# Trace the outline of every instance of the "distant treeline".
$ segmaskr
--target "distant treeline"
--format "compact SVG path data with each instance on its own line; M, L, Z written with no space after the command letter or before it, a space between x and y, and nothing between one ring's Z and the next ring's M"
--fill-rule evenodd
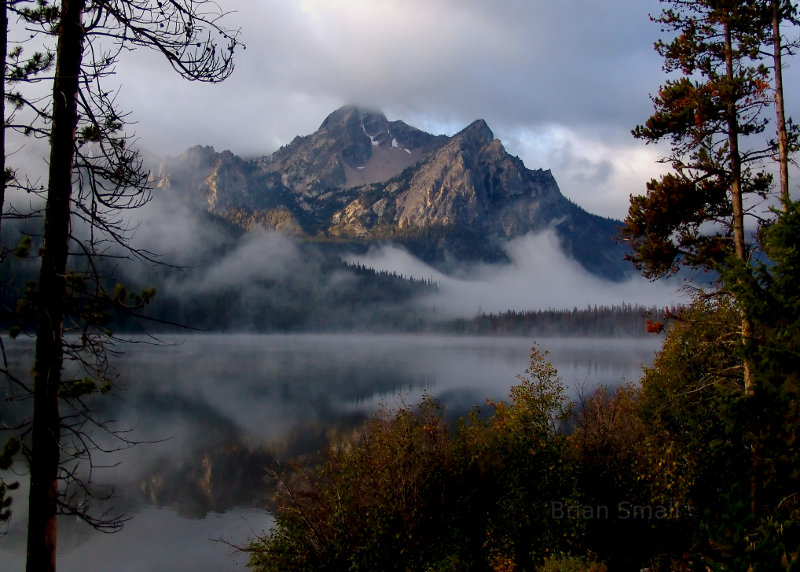
M359 263L349 263L345 263L346 268L355 274L368 277L376 286L392 289L398 287L398 284L403 284L402 289L405 292L409 290L426 291L438 291L439 288L438 283L431 278L427 279L421 279L385 270L377 270Z
M663 319L665 308L650 307L624 303L620 305L604 306L590 305L583 309L554 309L523 311L510 310L502 313L481 314L472 318L456 319L440 324L441 330L449 333L470 335L569 336L617 336L643 336L657 328ZM674 308L667 311L676 313Z

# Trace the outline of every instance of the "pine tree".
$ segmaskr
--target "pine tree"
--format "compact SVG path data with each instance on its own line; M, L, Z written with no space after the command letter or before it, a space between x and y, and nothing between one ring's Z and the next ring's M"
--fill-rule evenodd
M680 74L678 78L668 80L654 97L655 113L633 131L634 136L649 142L670 141L672 153L664 160L672 165L673 172L647 183L647 195L633 197L622 235L632 247L631 261L647 276L657 278L674 272L682 265L710 269L720 268L730 255L747 264L751 254L745 234L746 198L754 195L766 197L772 178L763 171L763 162L773 154L773 145L760 138L766 127L765 111L771 103L769 69L760 62L760 49L766 38L769 20L762 3L752 0L662 0L671 5L654 20L675 37L669 41L657 41L656 50L663 56L665 72ZM750 391L752 381L751 364L744 360L745 391ZM748 320L742 319L742 337L747 340L753 328Z

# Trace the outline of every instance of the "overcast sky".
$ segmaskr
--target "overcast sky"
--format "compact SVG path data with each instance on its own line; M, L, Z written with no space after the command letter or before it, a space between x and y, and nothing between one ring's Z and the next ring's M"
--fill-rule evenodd
M230 27L239 28L248 49L237 52L235 74L221 85L190 84L178 78L157 54L139 51L124 56L112 81L121 87L118 103L133 112L141 147L158 154L177 154L197 143L247 156L268 154L297 135L311 134L331 111L344 104L355 103L384 111L390 120L399 119L432 133L453 134L478 118L485 119L510 153L520 156L529 168L551 168L564 194L594 213L624 217L629 193L643 191L644 180L656 174L658 152L631 138L630 130L648 116L652 108L648 94L656 91L663 78L660 59L652 47L660 32L647 16L660 10L658 0L416 0L218 0L223 7L232 11L226 21Z
M236 68L229 80L217 85L190 83L179 78L158 53L141 50L124 53L113 76L106 80L105 89L119 89L117 104L120 111L128 111L140 148L158 155L176 155L199 143L248 157L269 154L298 135L309 135L337 108L350 102L383 111L390 120L399 119L432 133L452 135L477 119L485 119L509 152L522 158L529 168L551 169L565 196L594 213L624 218L630 194L644 193L646 181L665 170L656 160L665 152L633 139L629 131L652 113L650 97L665 79L653 43L660 37L659 27L648 18L662 9L657 0L313 0L217 0L229 12L224 21L228 28L239 29L247 48L236 52ZM789 95L800 82L790 61L785 73Z

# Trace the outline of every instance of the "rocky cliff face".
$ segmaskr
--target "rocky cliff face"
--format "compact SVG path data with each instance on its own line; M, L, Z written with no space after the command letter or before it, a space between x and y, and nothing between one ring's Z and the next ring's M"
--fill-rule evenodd
M519 160L507 154L500 141L496 140L483 120L474 123L453 137L445 146L432 152L414 169L387 183L362 187L358 198L334 215L332 232L343 235L360 233L359 229L382 225L396 226L398 230L408 227L453 226L467 226L480 229L488 236L506 239L545 227L557 217L565 214L566 203L549 172L527 170Z
M448 138L433 136L411 127L400 121L389 122L383 114L361 110L353 106L346 106L329 115L315 133L304 137L296 137L292 142L261 162L262 170L281 174L281 184L300 195L317 196L333 188L346 187L387 180L418 162L432 150L444 144Z
M550 171L527 169L521 160L508 154L484 121L479 119L452 137L430 135L399 121L388 121L383 114L346 106L329 115L314 134L297 138L271 155L247 162L229 152L217 153L211 148L196 147L160 167L157 177L159 186L180 189L187 199L244 227L264 226L286 230L298 235L325 236L332 241L366 244L389 240L397 242L429 262L440 262L453 257L464 260L498 260L504 257L503 243L512 238L547 228L556 230L566 251L594 273L620 279L627 270L621 249L613 240L618 222L587 213L563 197Z

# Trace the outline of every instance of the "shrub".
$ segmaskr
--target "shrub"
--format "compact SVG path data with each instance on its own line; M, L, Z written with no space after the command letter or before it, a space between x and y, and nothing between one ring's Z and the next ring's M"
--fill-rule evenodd
M548 555L576 545L568 523L551 518L550 503L570 498L574 493L573 467L566 454L566 439L560 428L571 411L560 379L541 351L534 347L527 375L512 389L509 402L490 403L491 412L485 416L477 409L452 430L446 426L439 403L427 396L419 406L380 411L357 433L348 445L327 450L325 462L313 469L297 466L279 476L281 483L275 527L268 535L251 541L249 565L258 570L496 570L533 569Z

